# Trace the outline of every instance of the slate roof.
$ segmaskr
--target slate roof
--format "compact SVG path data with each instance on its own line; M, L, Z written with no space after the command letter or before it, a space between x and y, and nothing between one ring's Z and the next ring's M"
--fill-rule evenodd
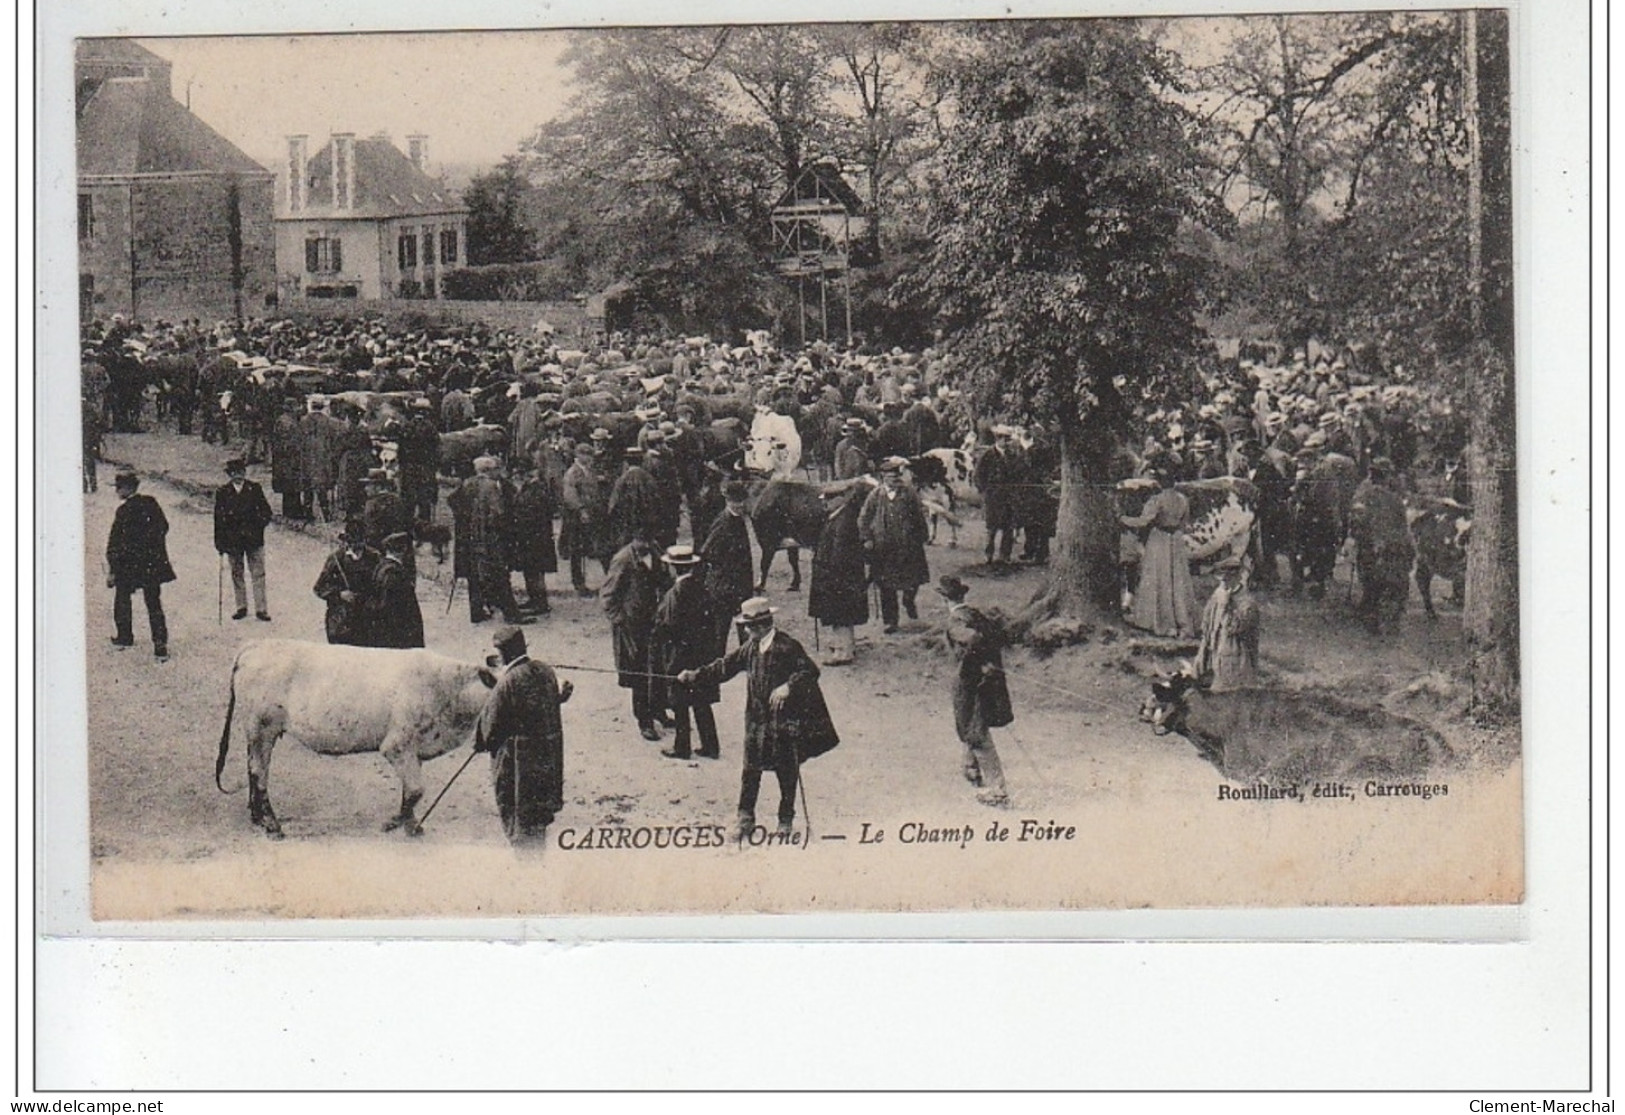
M307 160L306 207L297 213L288 213L280 190L278 217L297 219L381 219L408 216L467 213L460 197L415 167L409 157L384 138L358 138L354 141L355 197L351 209L335 210L332 205L333 146L331 140Z
M115 175L181 173L206 173L262 176L270 173L186 109L156 83L142 78L111 78L103 81L82 107L78 117L77 166L79 177Z

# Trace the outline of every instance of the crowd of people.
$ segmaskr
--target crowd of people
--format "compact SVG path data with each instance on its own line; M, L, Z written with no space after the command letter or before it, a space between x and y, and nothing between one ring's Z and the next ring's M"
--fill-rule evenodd
M932 450L963 449L983 502L989 567L1048 561L1061 459L1053 430L977 416L936 353L869 353L819 344L786 354L756 335L737 347L702 338L601 337L582 345L474 324L410 331L367 320L134 323L86 324L82 383L87 491L94 489L100 434L162 421L212 444L240 446L215 497L216 547L231 570L237 618L271 619L264 587L264 533L273 511L246 465L266 463L283 518L343 524L315 583L330 642L400 649L425 645L416 574L417 544L453 545L453 583L465 585L471 623L499 616L508 632L552 612L547 578L566 566L574 593L602 601L618 673L643 738L676 737L663 754L682 760L721 754L713 710L720 683L742 671L751 676L741 822L753 821L757 785L767 770L779 779L781 828L794 816L794 763L835 738L806 650L772 624L753 559L781 541L757 536L751 508L762 487L746 470L740 429L755 412L789 417L799 435L803 476L819 481L808 614L829 632L823 666L850 664L873 601L886 634L919 617L917 590L930 582L927 514L909 465ZM1280 359L1258 352L1220 361L1177 407L1138 408L1138 434L1117 446L1112 481L1147 476L1157 491L1122 527L1142 542L1128 622L1155 634L1202 640L1202 667L1230 682L1257 669L1258 610L1250 591L1276 587L1283 574L1321 596L1344 538L1353 537L1368 623L1403 605L1410 558L1403 493L1461 451L1462 424L1412 386L1354 369L1344 355L1296 353ZM960 665L953 698L966 775L992 805L1007 799L989 729L1010 722L996 623L965 603L965 582L943 578L947 642ZM1262 563L1230 563L1206 612L1196 604L1184 534L1191 509L1181 484L1243 477L1256 491ZM157 586L174 575L162 553L162 511L133 498L138 479L120 474L122 506L107 550L119 646L130 646L130 593L145 591L158 657L169 654ZM774 742L786 700L798 707L799 743ZM438 520L443 482L451 527Z

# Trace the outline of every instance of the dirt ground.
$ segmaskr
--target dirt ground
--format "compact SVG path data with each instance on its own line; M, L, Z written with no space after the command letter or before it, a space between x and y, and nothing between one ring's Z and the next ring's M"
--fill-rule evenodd
M952 665L941 645L942 601L923 590L920 619L885 637L875 621L861 631L856 665L825 670L821 681L843 741L807 768L800 828L806 847L564 851L557 840L593 827L732 826L739 775L743 682L727 684L717 711L723 759L673 762L637 734L627 695L608 672L612 653L599 601L555 591L553 613L526 629L533 657L558 665L577 690L566 708L566 805L544 850L524 856L509 850L498 825L485 760L477 759L440 802L419 841L378 831L398 801L398 782L379 756L321 757L286 739L275 751L270 793L290 839L274 844L248 822L245 794L220 795L212 779L232 657L251 638L323 640L323 605L310 590L331 543L328 528L270 528L266 556L271 624L231 620L229 574L222 622L207 587L216 572L207 488L221 480L219 447L159 434L108 437L105 457L137 466L170 519L169 551L179 579L164 589L173 659L154 663L138 598L135 649L115 650L101 555L116 502L107 465L99 492L85 496L89 795L93 909L98 918L369 916L1009 908L1516 900L1522 889L1521 781L1516 729L1481 733L1456 720L1448 672L1460 655L1459 615L1447 605L1431 624L1414 599L1399 634L1373 638L1349 619L1343 581L1325 602L1263 596L1263 662L1276 685L1332 687L1342 698L1434 721L1452 754L1419 781L1450 787L1429 801L1356 798L1335 804L1221 801L1222 775L1181 738L1155 735L1135 717L1149 674L1170 661L1133 652L1131 633L1116 628L1042 658L1022 649L1006 657L1018 720L996 735L1013 798L1007 810L979 806L961 775L947 692ZM430 649L469 661L484 657L494 624L470 625L461 588L447 613L448 570L421 550L419 591ZM972 602L1016 612L1044 576L1035 568L992 577L981 565L980 521L971 519L955 547L930 550L931 573L958 572L973 585ZM781 557L769 585L782 625L812 650L818 639ZM425 766L430 800L467 757L462 748ZM225 784L242 786L245 756L238 731ZM970 832L970 842L908 840L911 832ZM1074 833L1019 841L1023 821ZM768 778L757 815L771 817L778 790Z

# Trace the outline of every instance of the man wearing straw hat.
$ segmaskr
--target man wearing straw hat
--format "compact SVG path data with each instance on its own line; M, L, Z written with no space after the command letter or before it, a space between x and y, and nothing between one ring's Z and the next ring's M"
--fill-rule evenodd
M663 560L674 580L661 599L656 612L650 655L651 671L672 676L685 669L699 669L714 658L716 622L702 577L694 575L702 562L689 545L667 547ZM684 761L692 756L692 733L698 729L700 758L719 759L720 748L712 707L720 698L717 684L686 686L679 683L671 685L666 698L675 720L675 744L661 753L667 757Z
M743 672L747 677L744 755L736 838L748 841L756 828L755 811L763 772L772 770L780 784L777 837L789 839L795 816L795 798L801 763L833 748L839 740L818 683L819 671L800 643L774 626L774 610L764 596L746 599L736 620L744 629L745 641L726 655L697 670L687 669L678 673L678 681L685 686L717 685Z
M490 752L493 786L505 836L516 846L538 846L545 840L546 829L563 806L563 735L560 708L573 691L570 682L559 683L550 667L530 660L523 630L512 624L498 629L492 639L502 663L498 679L476 723L475 752Z

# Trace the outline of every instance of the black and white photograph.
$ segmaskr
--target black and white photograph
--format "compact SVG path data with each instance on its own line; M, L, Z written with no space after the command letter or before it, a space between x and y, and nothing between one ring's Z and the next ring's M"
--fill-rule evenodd
M396 34L77 38L73 45L87 737L90 915L120 921L1517 904L1524 894L1511 23L1505 9L1188 17L696 26Z

